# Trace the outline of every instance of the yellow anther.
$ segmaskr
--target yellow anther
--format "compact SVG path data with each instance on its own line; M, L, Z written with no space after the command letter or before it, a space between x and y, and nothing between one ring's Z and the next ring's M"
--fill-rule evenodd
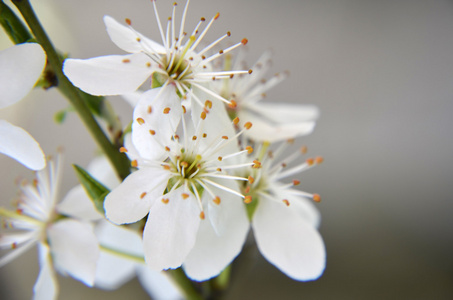
M246 149L248 154L250 154L255 150L250 146L246 146L246 148L244 149Z
M251 176L248 177L248 182L251 184L253 184L255 179Z
M237 107L237 102L234 100L230 100L230 103L228 104L229 108L233 109Z
M184 105L182 105L183 113L185 114L187 110L186 109Z
M206 138L207 136L206 132L205 134L204 132L202 135L203 138Z
M214 203L218 205L222 202L221 201L220 197L216 196L213 200Z
M220 161L222 161L223 157L222 159L222 156L219 156L218 159Z
M169 107L165 107L167 108L164 108L163 112L164 114L168 114L170 112L170 108Z
M283 202L286 206L290 206L290 202L286 199L281 200L283 201Z
M244 203L248 204L252 202L252 197L250 196L245 196L244 199Z
M228 140L228 136L222 136L222 139Z
M197 136L194 135L192 138L192 140L195 140L193 141L197 140Z
M201 211L199 216L200 218L200 219L204 220L205 219L205 215L204 211Z
M168 152L171 150L168 146L165 146L165 150Z
M142 118L137 118L136 121L141 125L143 125L145 122L146 121Z
M124 147L122 147L118 150L122 153L124 153L128 152L126 148Z
M181 195L184 200L188 198L189 196L190 195L186 193L182 193L182 195Z
M125 63L130 63L130 59L123 59L122 62Z
M151 114L152 112L152 107L150 106L148 106L147 110L148 114Z
M162 200L161 200L164 204L168 204L169 203L169 199L167 198L162 198Z
M182 161L180 164L181 166L186 168L190 165L185 161Z
M138 164L137 160L133 160L132 162L131 160L131 166L133 167L137 167L138 165Z
M313 158L308 158L306 161L306 162L309 166L313 165L315 161L314 160Z
M151 135L155 135L156 133L156 131L154 130L149 130L149 131Z
M254 165L253 164L252 168L261 168L261 162L257 161L259 160L255 160L253 161Z
M200 116L202 120L205 120L206 118L206 113L207 112L203 111L201 112L201 116Z
M313 194L313 198L312 196L313 201L318 202L322 201L321 200L321 198L319 194Z
M208 100L206 100L205 103L205 107L211 109L212 109L212 101Z
M237 117L233 119L233 124L236 125L239 123L240 119Z
M244 129L245 127L248 131L252 126L252 123L251 122L247 122L244 124Z
M140 199L143 199L146 195L148 193L144 192L140 195Z
M318 157L315 158L315 162L318 164L322 163L324 161L323 157L318 156Z
M248 43L248 39L247 38L243 38L241 41L242 44L245 45Z

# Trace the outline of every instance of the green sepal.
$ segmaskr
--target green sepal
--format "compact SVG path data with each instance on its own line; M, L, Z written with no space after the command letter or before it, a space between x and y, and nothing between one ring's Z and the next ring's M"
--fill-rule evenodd
M250 203L246 204L245 204L248 217L251 222L253 217L253 216L256 210L258 202L258 198L257 200L256 197L252 197L252 201Z
M80 183L81 183L85 190L88 194L93 202L96 208L100 213L105 214L104 207L104 200L107 194L111 191L94 178L85 170L79 166L74 164L73 166L75 170Z
M151 88L157 88L162 86L165 81L165 79L163 75L156 72L155 71L152 75L151 84Z
M0 24L8 35L13 43L18 44L28 42L32 39L32 35L28 29L21 20L4 2L0 0Z

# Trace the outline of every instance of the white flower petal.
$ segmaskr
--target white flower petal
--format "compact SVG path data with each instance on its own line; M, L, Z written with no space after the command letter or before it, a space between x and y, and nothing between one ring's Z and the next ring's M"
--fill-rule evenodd
M111 290L119 287L134 277L136 272L136 268L139 264L132 260L107 252L101 251L100 257L97 264L95 286L99 288ZM119 252L132 255L143 256L142 245L142 239L136 232L114 225L107 221L102 221L95 229L100 245L109 249Z
M143 287L152 298L153 299L179 300L185 299L181 293L178 289L178 286L174 284L168 276L163 272L159 272L151 270L146 266L140 266L137 270L139 280Z
M222 218L220 218L223 224L217 224L221 229L221 235L217 234L212 225L216 223L211 221L203 220L200 225L196 242L194 247L185 260L183 266L186 273L193 280L203 281L218 275L224 268L228 266L241 251L249 229L249 224L244 205L239 197L225 193L220 195L221 201L217 208L221 210ZM214 211L210 209L209 214L212 221L211 213ZM215 217L220 217L218 212Z
M106 213L106 217L111 221L117 224L132 223L137 221L145 217L156 198L160 197L163 193L170 177L170 172L158 167L156 168L149 167L137 171L129 175L119 186L109 193L105 199L104 206Z
M135 147L142 157L151 160L156 159L161 160L166 154L165 146L171 146L172 142L171 138L174 135L183 113L180 100L173 85L162 88L158 88L152 89L144 93L138 103L134 110L132 128L132 141Z
M27 95L34 86L36 82L39 78L44 68L46 61L46 56L44 51L40 45L35 43L23 43L4 50L0 52L0 108L3 108L13 104L20 100Z
M110 162L107 157L102 155L96 157L91 161L87 167L87 171L97 180L107 187L107 188L112 189L120 184L120 180Z
M136 53L144 51L144 49L156 53L165 54L165 48L161 45L153 41L132 29L121 24L111 17L106 15L104 18L104 22L106 26L107 31L112 41L121 49L127 52L132 53Z
M133 92L139 88L151 75L154 70L146 65L151 61L145 54L138 53L129 55L116 55L102 56L89 59L65 59L63 69L64 73L73 84L89 94L96 95L115 95L129 93Z
M247 130L244 134L248 137L254 140L259 141L277 142L278 141L285 140L299 136L304 135L310 134L313 130L315 126L315 121L311 121L295 123L275 124L266 120L261 117L256 116L245 111L241 111L239 114L239 118L243 121L250 121L253 125L251 129Z
M260 115L273 122L282 124L289 123L298 123L316 120L319 116L319 110L316 106L310 105L306 105L283 103L276 104L272 103L267 103L259 102L258 104L250 105L244 104L246 108Z
M152 269L158 271L165 269L179 267L183 262L194 245L200 221L200 212L194 196L190 193L188 198L183 199L184 188L180 187L158 199L151 209L145 226L143 238L146 264ZM169 199L168 204L161 201L162 198Z
M50 251L47 244L39 244L39 255L40 271L36 282L33 289L34 293L33 300L49 300L57 298L58 290L58 286L54 269L53 269L51 260Z
M69 274L76 279L81 281L89 286L93 286L95 277L96 268L96 264L99 257L99 246L96 237L90 224L71 219L64 219L49 226L47 232L54 261L55 268L60 272L64 274Z
M23 129L12 124L4 120L0 120L0 152L13 158L27 167L33 170L39 170L44 168L46 164L45 156L38 142L27 132Z
M277 267L284 273L293 279L298 280L305 281L317 279L322 273L325 267L325 249L323 241L317 230L308 222L296 214L282 203L261 199L255 212L252 222L254 233L259 250L266 259Z
M56 208L58 212L68 216L74 217L79 219L88 220L92 221L102 219L104 216L99 212L98 212L89 196L87 194L84 188L80 184L70 190L65 197L61 202L57 204Z

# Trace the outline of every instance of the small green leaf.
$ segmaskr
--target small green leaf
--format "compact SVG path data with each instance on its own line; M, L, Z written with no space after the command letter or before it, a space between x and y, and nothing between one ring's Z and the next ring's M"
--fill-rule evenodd
M80 182L90 197L94 204L96 208L100 213L105 214L104 207L104 200L107 194L111 191L94 178L84 169L77 165L73 165L74 169L75 167L76 174Z

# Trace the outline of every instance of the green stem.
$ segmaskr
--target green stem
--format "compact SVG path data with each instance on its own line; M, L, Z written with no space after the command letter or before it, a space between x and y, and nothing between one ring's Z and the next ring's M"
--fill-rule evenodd
M172 277L172 278L178 285L182 290L187 300L202 300L203 298L194 286L192 281L189 279L187 277L183 270L180 268L176 269L171 269L166 271L166 273Z
M1 0L0 1L0 24L8 35L14 44L24 43L32 39L32 37L26 26L23 23L9 7Z
M109 139L106 135L93 116L85 102L82 92L73 86L63 73L62 68L62 61L59 56L35 14L28 0L12 0L13 4L18 8L32 31L36 39L46 51L48 62L52 67L58 81L58 87L62 93L66 96L79 115L82 120L98 144L112 163L119 176L124 179L130 172L130 166L129 161L125 155L119 152L117 147L111 143Z

